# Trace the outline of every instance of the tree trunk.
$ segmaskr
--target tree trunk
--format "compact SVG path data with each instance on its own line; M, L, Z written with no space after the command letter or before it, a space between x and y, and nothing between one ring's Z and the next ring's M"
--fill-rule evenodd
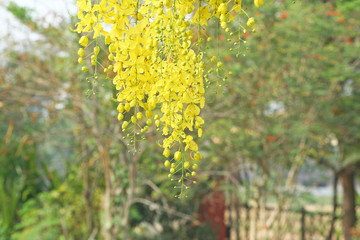
M103 199L103 208L104 214L103 223L103 235L105 240L110 240L114 239L115 236L113 236L112 231L113 220L111 208L111 194L112 190L111 181L111 176L110 161L106 151L104 150L100 153L103 157L104 172L105 186L105 191Z
M345 240L351 240L351 229L355 226L356 220L355 189L354 179L355 175L352 167L348 166L344 168L344 169L340 174L341 183L343 188L343 198L342 211L343 215L342 226Z
M333 190L333 206L332 219L331 219L329 235L328 234L327 240L331 240L334 232L336 219L337 219L336 212L338 204L337 201L337 193L338 177L338 173L334 172Z
M130 214L130 209L133 203L134 197L136 174L136 166L138 158L137 154L133 152L133 155L128 165L129 171L129 186L127 194L127 199L124 208L123 228L122 237L123 240L128 240L129 238L129 234Z

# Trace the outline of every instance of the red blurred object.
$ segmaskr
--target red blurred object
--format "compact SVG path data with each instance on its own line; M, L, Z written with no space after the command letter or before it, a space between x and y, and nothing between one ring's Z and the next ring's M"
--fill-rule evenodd
M351 236L355 237L359 237L360 235L358 231L356 229L352 228L351 227L350 232Z
M243 37L246 38L250 36L251 34L249 32L245 32L247 33L244 33Z
M343 42L344 40L344 43L352 45L354 43L354 39L350 37L344 37Z
M212 227L217 231L218 240L226 240L225 212L226 207L225 202L225 197L223 192L215 188L210 194L206 195L202 198L202 202L200 206L200 222L203 223L210 222Z
M311 57L312 58L316 60L323 60L326 59L322 56L314 54L312 54Z
M347 22L346 21L346 18L340 17L339 19L338 17L338 22L343 23Z
M288 17L288 13L287 12L283 12L282 14L281 12L280 19L286 19Z
M267 141L271 142L276 140L276 136L268 136L267 139Z
M341 115L343 112L342 110L337 108L333 108L332 111L335 116Z
M228 55L224 57L224 61L228 62L232 60L232 56L230 55Z
M327 16L337 16L341 14L341 12L339 11L328 11L324 14Z

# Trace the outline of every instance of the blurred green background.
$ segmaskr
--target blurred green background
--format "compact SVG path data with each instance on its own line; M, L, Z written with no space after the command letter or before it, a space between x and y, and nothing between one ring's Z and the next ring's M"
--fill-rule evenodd
M269 0L261 9L256 9L250 0L243 2L250 6L247 11L256 17L256 33L241 33L242 42L239 47L237 34L218 33L215 26L203 31L204 36L212 36L215 40L207 45L208 57L216 53L217 38L220 43L220 55L227 73L220 78L210 75L211 84L206 94L207 103L202 114L205 120L204 133L198 146L204 157L200 163L197 183L188 192L188 198L180 200L174 197L173 183L168 180L161 149L156 145L162 135L151 129L141 143L137 154L129 153L128 143L117 119L116 103L111 99L117 94L110 81L101 76L97 82L88 82L77 61L78 35L70 31L77 19L54 11L42 15L20 1L0 3L1 12L7 12L21 27L12 29L1 25L0 64L0 240L111 239L180 239L221 240L260 239L359 239L360 225L356 223L357 206L359 202L360 128L360 0L302 1ZM19 35L19 29L26 29L25 35ZM238 23L233 23L232 29L238 29Z

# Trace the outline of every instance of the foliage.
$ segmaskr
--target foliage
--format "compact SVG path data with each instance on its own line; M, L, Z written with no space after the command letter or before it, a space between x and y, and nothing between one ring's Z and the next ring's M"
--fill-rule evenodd
M266 5L255 14L258 20L265 23L257 27L258 33L246 33L248 51L246 57L237 62L232 61L237 54L223 51L224 67L233 69L233 75L222 84L230 86L223 89L225 97L213 94L213 98L224 98L223 102L217 109L205 114L204 118L212 123L208 137L209 147L203 157L216 156L217 163L209 167L216 168L224 174L229 171L231 176L240 182L238 189L242 201L259 203L275 198L279 208L287 203L292 205L302 202L301 194L296 191L295 185L301 166L311 161L324 166L336 173L349 166L356 173L359 165L358 148L360 123L358 119L359 105L359 61L355 60L359 54L359 29L356 24L360 9L354 8L349 12L342 12L330 4L307 2L292 4L284 2L275 5ZM236 40L223 36L223 40L234 46Z
M59 187L54 189L50 192L43 192L36 197L26 202L20 212L21 222L15 226L16 232L12 235L13 239L33 239L38 236L42 239L63 239L63 237L74 239L78 239L86 236L87 232L86 218L82 217L86 215L84 206L86 203L84 197L80 194L83 188L82 182L78 181L78 174L79 170L75 167L70 171L66 177L66 181L62 183ZM93 197L93 210L99 209L100 201L99 191L97 190Z
M6 232L11 232L16 219L17 209L21 206L21 202L34 196L40 191L41 187L39 180L39 175L35 165L36 155L33 146L25 146L30 144L24 137L23 141L17 144L13 141L4 146L1 146L1 149L5 149L0 157L0 160L2 167L0 171L0 205L1 227Z
M24 7L22 7L11 1L8 5L7 8L8 11L12 13L15 17L25 24L27 25L32 24L34 24L31 15L32 10L28 8Z

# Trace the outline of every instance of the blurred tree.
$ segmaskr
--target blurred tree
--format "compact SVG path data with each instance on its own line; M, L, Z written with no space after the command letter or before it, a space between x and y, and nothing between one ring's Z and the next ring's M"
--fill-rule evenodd
M258 207L260 198L266 198L267 194L277 197L280 209L286 199L293 201L288 194L294 191L293 185L296 181L298 171L306 158L314 159L317 163L328 167L340 176L344 190L343 213L343 231L346 239L350 239L350 229L355 225L355 194L354 181L359 165L359 91L359 37L359 29L356 20L360 15L359 7L346 7L354 2L339 5L344 12L337 10L336 6L319 2L298 2L294 4L280 1L274 5L270 4L254 14L263 24L257 24L258 33L242 33L242 52L247 58L240 58L240 62L232 61L238 53L238 42L230 35L219 35L225 47L234 49L232 54L222 50L222 59L225 63L225 68L232 70L233 74L227 79L218 79L229 88L222 88L207 97L215 100L207 105L205 117L210 122L203 145L208 147L206 156L214 159L211 169L225 170L222 174L233 176L245 187L247 182L256 188L242 187L245 199L254 199Z

